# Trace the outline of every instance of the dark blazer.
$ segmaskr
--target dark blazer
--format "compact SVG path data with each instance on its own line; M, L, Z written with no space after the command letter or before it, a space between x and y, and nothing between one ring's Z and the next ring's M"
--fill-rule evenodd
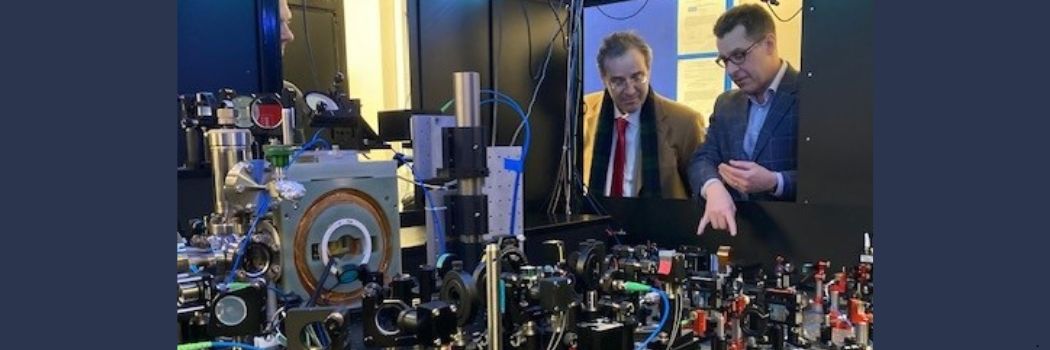
M783 173L784 189L781 197L775 197L770 193L755 193L744 196L730 186L726 186L735 200L795 200L796 191L798 116L798 72L789 64L773 97L772 105L761 129L755 147L754 154L748 157L742 148L749 117L749 101L745 92L736 89L722 93L716 100L705 142L692 157L688 170L691 193L698 197L703 184L713 178L720 178L717 167L722 163L726 163L730 160L750 160L771 171Z

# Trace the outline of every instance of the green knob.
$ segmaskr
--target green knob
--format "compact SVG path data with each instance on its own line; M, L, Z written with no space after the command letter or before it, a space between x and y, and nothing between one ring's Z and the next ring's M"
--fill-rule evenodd
M265 157L273 166L282 168L285 167L289 164L290 158L293 153L293 148L288 145L264 145L264 151Z

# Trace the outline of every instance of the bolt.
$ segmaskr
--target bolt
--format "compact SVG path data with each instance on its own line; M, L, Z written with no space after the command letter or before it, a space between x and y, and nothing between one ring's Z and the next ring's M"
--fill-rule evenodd
M813 73L811 72L807 72L807 77L812 77L813 75Z
M809 11L811 11L811 12L815 10L815 7L811 6L810 8L809 6Z
M810 140L811 142L811 137L806 137L805 141L809 142Z

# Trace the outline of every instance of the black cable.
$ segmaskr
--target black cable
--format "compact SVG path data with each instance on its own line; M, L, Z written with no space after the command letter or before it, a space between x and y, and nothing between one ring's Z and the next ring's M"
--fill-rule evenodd
M608 212L606 208L600 204L600 203L594 196L594 194L587 190L583 184L579 171L573 169L575 181L575 183L579 185L581 190L581 196L585 198L590 202L591 206L595 211L598 215L608 216Z
M312 48L308 31L307 18L307 8L306 0L302 0L302 21L304 29L304 35L306 43L307 50L307 54L309 58L310 62L310 68L313 81L315 85L314 85L318 91L322 90L321 86L319 82L316 70L316 62L315 64Z
M791 17L786 20L782 19L776 12L768 1L762 1L765 2L770 11L779 21L784 22L788 22L792 20L799 15L802 11L803 7L800 7Z
M577 167L578 162L576 149L578 142L580 116L583 93L583 79L584 69L582 69L582 52L580 46L583 41L583 34L581 30L577 29L575 40L576 49L574 59L576 61L572 83L573 102L572 106L570 126L573 135L567 140L571 142L566 146L572 152L568 165L571 169L566 186L569 187L570 194L583 194L584 190L582 180ZM597 206L596 213L607 215L607 210L599 204L596 206L596 201L591 193L587 192L588 200L593 208ZM575 186L579 186L579 192L572 191ZM582 8L581 12L579 20L582 20ZM571 203L566 203L567 207ZM576 182L572 181L575 177Z
M571 198L575 198L572 188L571 179L572 158L567 155L565 145L568 141L572 120L571 113L566 111L567 125L563 137L563 148L559 162L559 168L553 191L551 191L546 208L547 212L553 214L557 208L563 193L566 198L566 212L571 211L570 204ZM579 72L579 62L576 58L579 50L579 18L582 14L582 4L572 0L568 5L568 16L564 24L556 35L565 32L564 40L569 58L569 76L573 76L575 72ZM574 83L567 80L567 98L572 98L573 102L567 104L575 104ZM548 3L560 24L562 24L560 16L548 0Z
M320 295L326 281L335 262L335 258L333 256L326 265L321 277L319 280L318 285L310 299L309 299L305 305L307 307L314 306L317 299ZM340 283L337 281L337 285Z
M567 32L565 28L567 25L566 21L562 21L559 14L552 1L548 0L548 4L554 15L556 20L559 24L559 30L555 35ZM568 41L567 36L563 36L563 47L568 48Z
M527 35L528 61L530 77L534 80L538 79L534 71L533 63L532 40L531 25L527 9L525 5L525 0L519 0L519 4L526 23Z
M569 17L564 22L561 18L559 13L552 0L548 0L548 5L556 19L559 29L555 34L548 46L557 38L559 34L567 33L566 27L568 24ZM522 5L523 12L525 12L525 16L527 27L529 33L530 61L530 74L533 78L534 81L538 79L537 73L533 73L531 57L531 27L527 13L524 6L524 0L523 0ZM568 37L563 35L563 47L568 48Z
M544 64L540 72L539 80L536 84L530 98L530 101L527 107L525 119L530 119L533 105L534 105L540 87L545 79L546 73L548 69L553 47L552 47L554 40L558 37L558 32L552 37L548 44ZM526 121L522 121L518 126L512 137L510 145L514 145L518 136L524 127Z
M533 81L539 80L543 72L544 71L538 71L533 74L533 67L531 59L531 37L530 40L530 75ZM555 33L549 41L547 45L546 51L550 52L552 50L552 46L554 42L559 36L563 32L560 28L559 31ZM546 66L545 64L543 70L546 70Z
M611 19L616 20L620 20L620 21L629 19L634 17L640 13L646 6L649 1L645 0L642 6L639 7L635 12L628 16L624 17L618 17L612 16L605 12L602 8L602 6L597 6L597 9L605 16Z

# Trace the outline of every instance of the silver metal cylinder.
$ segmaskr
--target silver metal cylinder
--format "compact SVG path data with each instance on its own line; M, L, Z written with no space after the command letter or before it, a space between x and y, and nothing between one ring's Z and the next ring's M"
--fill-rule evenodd
M188 257L184 256L177 256L177 274L185 273L190 271L190 262Z
M457 126L462 127L469 127L480 126L480 77L478 72L454 72L454 88Z
M597 306L598 298L597 291L590 290L586 292L586 298L585 309L588 311L592 311L597 310Z
M857 344L863 347L867 347L869 340L869 327L868 323L860 323L855 326L856 333L855 335Z
M295 126L295 108L284 108L282 111L282 140L284 145L292 145L294 141L293 135L293 131Z
M274 317L278 308L278 302L276 293L275 288L267 288L267 304L266 311L268 320L274 320Z
M480 115L480 77L478 72L454 72L454 87L457 127L476 127L481 126ZM459 179L460 195L478 195L482 193L483 184L481 179Z
M499 350L502 337L500 331L501 319L499 311L499 283L500 279L499 274L500 270L499 251L499 246L496 244L489 244L485 246L486 278L486 290L488 329L488 338L490 346L490 350Z
M250 147L252 137L250 131L242 129L215 129L207 132L208 147L212 165L214 200L214 213L220 215L227 214L227 205L223 191L223 187L226 175L233 166L239 162L250 159Z
M727 335L725 331L725 319L722 313L718 312L713 314L716 321L715 334L717 338L721 340L725 340Z
M188 252L177 254L177 274L191 272L191 265L201 269L208 269L213 273L222 273L232 260L232 256L219 251L202 251L201 250Z
M178 303L183 304L187 304L200 301L204 294L203 291L197 283L185 283L183 284L178 284L178 292L177 299Z

